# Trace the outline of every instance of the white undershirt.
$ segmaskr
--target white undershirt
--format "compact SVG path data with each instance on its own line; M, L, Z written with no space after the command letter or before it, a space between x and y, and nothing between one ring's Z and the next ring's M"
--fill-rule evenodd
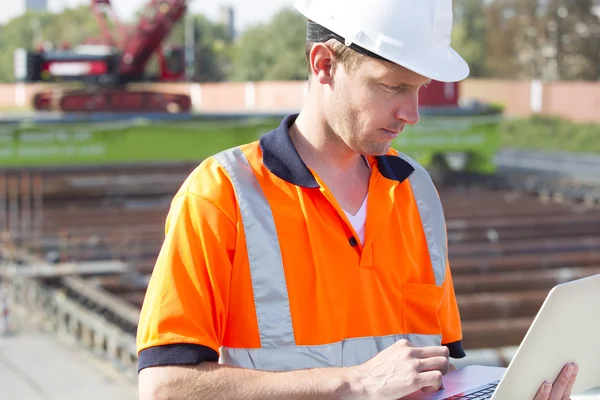
M368 192L363 202L357 213L354 215L345 210L344 211L349 221L352 225L355 231L359 237L361 244L364 244L365 229L366 217L367 206ZM364 160L367 166L371 169L370 165L365 156Z
M366 217L367 204L368 194L364 200L358 212L354 215L345 210L344 211L349 221L352 225L360 240L360 244L364 244L365 227Z

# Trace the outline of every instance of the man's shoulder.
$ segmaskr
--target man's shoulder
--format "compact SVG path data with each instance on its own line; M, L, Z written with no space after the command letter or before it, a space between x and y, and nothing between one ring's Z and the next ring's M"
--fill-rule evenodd
M200 162L187 176L178 193L188 192L203 197L213 197L220 192L232 192L233 190L226 168L222 163L222 156L226 154L232 154L235 152L241 152L247 159L256 157L260 151L258 140L226 149L225 149L208 157Z

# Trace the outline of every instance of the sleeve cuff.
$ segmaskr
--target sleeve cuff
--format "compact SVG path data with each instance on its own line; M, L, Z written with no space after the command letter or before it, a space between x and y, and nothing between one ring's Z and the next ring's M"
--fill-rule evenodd
M175 365L196 365L202 362L218 362L218 354L215 350L202 345L190 344L171 344L161 346L151 347L143 350L139 353L138 362L138 373L144 368L160 366ZM449 350L450 357L457 359L466 357L466 355L462 347L462 340L448 344L444 344Z
M447 347L448 347L449 351L449 356L452 358L457 359L464 358L466 355L462 347L462 341L458 341L452 343L446 344L442 344Z
M206 361L213 362L218 362L218 354L215 350L205 346L193 344L170 344L161 346L151 347L143 350L139 353L138 360L138 373L144 368L160 366L175 365L196 365Z

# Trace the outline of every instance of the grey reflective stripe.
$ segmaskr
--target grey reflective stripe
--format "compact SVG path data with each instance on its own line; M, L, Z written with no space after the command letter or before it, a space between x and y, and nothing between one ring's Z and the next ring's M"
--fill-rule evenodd
M432 266L437 286L441 286L444 282L446 273L447 247L447 238L444 213L438 194L429 174L421 165L405 154L399 153L400 157L411 164L415 170L408 179L412 188L413 194L418 208L426 239Z
M412 335L399 335L351 339L331 344L315 346L300 346L275 349L243 349L222 347L220 351L221 355L220 363L245 368L272 371L279 371L329 367L347 367L362 364L399 340L406 339L417 347L436 346L441 345L441 335Z
M295 342L288 295L278 238L270 205L265 196L246 157L239 148L233 148L220 153L214 156L218 163L227 171L233 186L241 214L248 254L261 346L265 349L294 346Z

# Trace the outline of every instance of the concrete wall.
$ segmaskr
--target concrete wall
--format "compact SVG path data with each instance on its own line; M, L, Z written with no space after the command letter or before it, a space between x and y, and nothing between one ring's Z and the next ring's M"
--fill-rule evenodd
M600 122L600 82L557 82L544 84L540 82L476 79L468 79L460 83L460 100L473 99L505 105L506 115L521 117L538 113L544 115L555 115L579 122ZM151 88L176 93L191 94L195 110L214 113L223 112L282 112L295 111L301 108L307 88L306 81L275 82L240 82L189 84L185 83L169 84L137 84L135 88ZM32 97L37 91L56 86L36 84L0 84L0 110L29 106Z
M558 115L577 121L600 121L600 82L588 83L590 82L575 82L571 83L557 82L545 86L544 103L544 108L543 112L547 114Z
M463 82L461 89L461 98L471 98L498 103L505 105L507 115L514 116L528 116L537 112L543 115L560 116L578 122L600 122L600 82L556 82L543 84L539 82L470 79Z
M461 83L461 89L460 96L461 100L468 99L476 99L485 102L501 104L505 107L505 111L507 115L516 116L525 116L530 114L530 88L531 84L528 82L497 80L490 80L470 79Z

